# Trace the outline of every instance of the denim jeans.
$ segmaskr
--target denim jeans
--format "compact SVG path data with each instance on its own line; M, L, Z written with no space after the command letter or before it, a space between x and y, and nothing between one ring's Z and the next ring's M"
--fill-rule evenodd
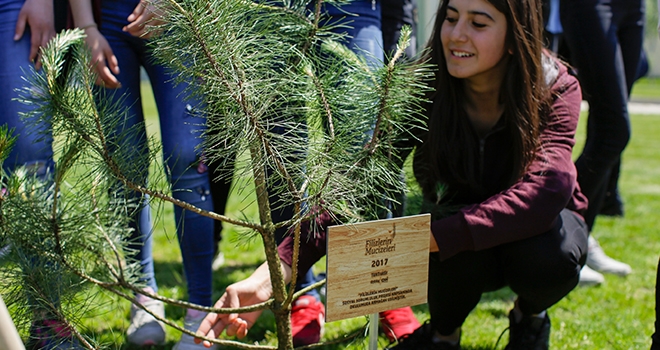
M138 4L139 0L102 2L100 31L108 41L119 62L120 74L116 76L122 85L112 96L116 100L120 99L127 113L122 127L129 128L139 126L141 130L132 141L138 149L147 140L140 91L140 67L144 68L150 80L159 116L164 161L172 187L172 193L175 198L209 211L213 211L213 203L210 193L209 178L203 167L199 167L201 137L204 130L204 120L196 117L196 109L201 108L199 102L188 99L184 92L186 85L173 83L171 74L164 66L156 64L146 40L134 37L122 31L122 27L127 24L126 18ZM214 253L213 220L190 211L186 211L175 205L174 210L176 227L183 260L184 271L187 281L189 302L207 306L212 305L212 271L211 266ZM145 245L140 260L149 265L153 265L151 257L151 240L153 229L149 214L149 205L145 201L142 211L145 215L140 215L137 220L139 231Z
M584 219L591 230L605 195L607 183L613 168L617 163L630 138L631 130L627 104L632 85L635 80L639 63L643 38L645 5L643 0L560 0L560 14L565 38L571 53L571 62L576 66L584 96L589 103L589 113L585 146L576 163L579 185L589 201L589 207Z
M417 52L417 22L416 18L417 4L417 0L386 0L382 2L382 28L383 46L385 53L391 56L395 53L400 36L402 27L405 25L410 27L412 31L409 47L405 51L406 57L410 59L414 58Z
M329 25L341 24L347 27L335 28L332 32L348 34L344 43L348 48L364 57L372 68L378 68L382 63L384 58L383 47L381 5L381 0L356 0L343 5L339 8L328 4L325 8L329 17L328 22Z
M29 112L33 107L14 100L19 95L14 89L23 88L27 84L21 77L29 74L32 63L28 60L31 46L30 40L31 36L29 26L19 41L13 41L17 19L25 0L0 0L0 41L3 45L0 51L0 109L0 123L14 129L14 136L17 136L15 145L4 164L5 170L10 172L17 167L23 165L33 165L38 166L39 173L43 174L47 168L52 168L53 151L51 146L52 138L49 132L49 125L27 126L21 119L21 113Z

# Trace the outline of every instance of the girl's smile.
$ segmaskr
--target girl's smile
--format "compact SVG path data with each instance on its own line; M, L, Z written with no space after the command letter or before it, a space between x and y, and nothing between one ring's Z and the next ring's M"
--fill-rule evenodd
M448 71L453 77L492 83L500 82L506 69L507 47L506 43L507 21L505 16L486 0L449 0L446 18L441 27L441 39Z

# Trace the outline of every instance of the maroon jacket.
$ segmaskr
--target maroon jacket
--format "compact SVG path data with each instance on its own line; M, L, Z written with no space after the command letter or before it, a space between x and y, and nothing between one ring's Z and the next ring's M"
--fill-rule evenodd
M546 80L551 86L553 98L550 115L540 135L540 148L535 159L528 168L523 177L503 190L494 190L503 182L496 180L506 178L510 171L502 157L509 149L510 142L505 131L497 125L486 137L480 140L475 134L475 142L482 143L482 158L485 181L497 182L480 193L467 189L450 189L453 204L459 203L463 206L456 214L432 220L431 229L439 248L440 259L444 260L464 251L478 251L541 234L551 229L563 209L567 208L581 215L587 207L587 199L580 191L577 181L577 172L572 159L572 154L582 98L579 83L559 61L545 58L544 65ZM325 227L335 224L329 215L325 213L316 218L316 224L320 228L312 239L301 239L299 265L300 271L305 271L326 254ZM292 265L293 237L287 237L279 246L280 257L285 263ZM301 232L309 232L309 222Z
M587 206L587 199L580 191L577 181L577 172L572 159L572 154L582 98L579 83L563 64L547 56L544 60L544 71L553 96L549 117L540 133L540 146L535 159L521 178L514 184L503 189L476 193L467 189L463 191L454 191L448 196L457 203L466 204L455 214L432 222L431 229L439 248L440 258L443 260L463 251L479 251L503 244L528 238L546 232L552 228L561 211L566 208L582 215ZM498 124L486 137L480 140L476 136L474 141L482 143L483 180L487 188L489 181L498 183L498 178L506 178L510 169L505 168L507 162L503 160L509 145L507 133ZM495 184L489 188L497 188Z

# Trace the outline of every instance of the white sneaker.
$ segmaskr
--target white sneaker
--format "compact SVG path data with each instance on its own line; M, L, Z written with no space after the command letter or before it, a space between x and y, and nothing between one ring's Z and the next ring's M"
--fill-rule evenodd
M219 270L224 264L225 262L225 258L223 253L222 252L218 252L212 263L212 270L215 271Z
M588 244L588 252L586 265L593 269L602 273L608 273L623 276L630 274L632 270L629 265L611 258L606 255L595 238L590 234Z
M127 339L129 343L141 346L161 345L165 343L165 331L163 323L147 312L131 303L131 322L127 331ZM160 300L149 299L141 305L157 315L164 318L164 305Z
M218 350L218 344L212 344L211 348L205 348L202 343L198 344L194 343L194 337L186 333L182 333L180 340L175 344L172 350L200 350L205 349ZM194 332L196 332L200 325L202 320L206 317L206 313L202 313L201 316L193 318L186 315L184 319L184 329Z
M580 270L579 281L579 285L584 287L589 286L601 285L604 281L604 276L598 272L593 270L586 265Z

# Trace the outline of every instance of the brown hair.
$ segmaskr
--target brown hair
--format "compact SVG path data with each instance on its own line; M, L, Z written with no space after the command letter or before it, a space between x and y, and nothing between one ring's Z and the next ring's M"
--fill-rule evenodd
M549 88L545 85L542 63L542 29L541 6L539 0L488 0L495 8L506 16L507 24L506 42L510 48L511 56L501 88L499 97L504 106L504 123L513 145L513 167L509 181L511 185L522 176L535 155L542 123L541 111L547 105ZM435 76L429 83L434 90L428 97L425 113L428 120L428 131L415 156L415 176L426 194L435 193L438 182L448 185L457 184L479 187L477 163L478 151L470 140L473 131L463 106L464 99L461 79L454 78L448 73L440 36L441 27L447 13L448 0L441 0L432 34L428 44L426 54L422 59L432 63L437 69Z

